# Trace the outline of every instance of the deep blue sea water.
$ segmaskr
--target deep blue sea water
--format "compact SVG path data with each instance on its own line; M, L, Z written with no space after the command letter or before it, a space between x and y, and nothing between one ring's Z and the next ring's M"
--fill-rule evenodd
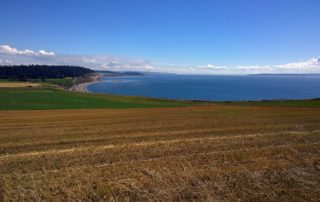
M141 96L159 98L195 100L227 101L236 100L259 100L282 99L297 99L320 98L320 76L304 75L289 76L279 75L274 76L268 75L224 76L174 75L147 75L143 76L132 76L110 77L105 77L102 81L88 86L88 90L94 93L100 93Z

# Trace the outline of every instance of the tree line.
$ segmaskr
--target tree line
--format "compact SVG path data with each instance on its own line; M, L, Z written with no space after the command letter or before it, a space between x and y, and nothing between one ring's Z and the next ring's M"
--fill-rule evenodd
M83 76L87 74L94 73L94 71L88 68L77 66L54 65L14 65L12 66L0 66L0 79L20 80L37 79L55 78L74 77L78 77Z

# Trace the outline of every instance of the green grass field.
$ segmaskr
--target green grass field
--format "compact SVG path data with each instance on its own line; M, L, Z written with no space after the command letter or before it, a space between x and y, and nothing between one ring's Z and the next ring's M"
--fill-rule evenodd
M34 109L84 109L88 108L92 109L97 108L138 108L161 107L174 107L195 105L195 103L189 102L183 102L166 100L152 99L137 97L116 96L110 95L97 95L85 93L79 93L63 91L50 88L43 88L0 88L0 110L14 110L25 109L29 110Z
M59 85L67 87L71 87L73 84L72 79L71 77L67 77L65 78L58 78L46 79L45 82L41 81L42 80L34 81L32 79L32 82L39 82L43 84L44 85L48 84L51 85L49 84Z
M133 108L168 107L175 107L192 106L202 104L213 104L253 106L267 106L290 107L320 107L320 100L293 100L279 101L233 102L195 102L167 100L138 97L126 96L104 95L70 92L59 90L48 87L37 87L35 88L0 88L0 110L18 110L22 109L26 110L39 109L86 109L109 108Z

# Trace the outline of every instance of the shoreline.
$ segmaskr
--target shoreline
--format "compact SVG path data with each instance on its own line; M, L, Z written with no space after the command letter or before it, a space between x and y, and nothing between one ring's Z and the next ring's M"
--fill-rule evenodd
M91 93L93 92L89 91L87 87L92 84L99 82L97 81L90 81L92 82L87 82L78 84L70 88L69 91L77 92L86 93Z
M84 82L74 85L70 88L69 87L69 91L77 92L88 93L93 93L89 91L87 87L92 84L99 82L102 78L103 76L101 74L97 74L94 76L90 77L90 80L86 82Z

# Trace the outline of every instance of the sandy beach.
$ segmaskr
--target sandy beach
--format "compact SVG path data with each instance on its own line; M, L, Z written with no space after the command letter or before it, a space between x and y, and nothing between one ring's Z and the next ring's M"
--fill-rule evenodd
M88 82L75 85L74 86L70 88L70 91L78 92L91 93L87 88L89 85L99 82L97 81L90 81L92 82Z
M77 82L81 82L80 83L72 86L69 90L69 91L80 92L90 93L90 92L87 88L89 85L99 82L100 80L103 76L102 74L92 74L94 75L90 75L88 79L87 77L86 80L81 80ZM85 82L86 81L88 82Z

